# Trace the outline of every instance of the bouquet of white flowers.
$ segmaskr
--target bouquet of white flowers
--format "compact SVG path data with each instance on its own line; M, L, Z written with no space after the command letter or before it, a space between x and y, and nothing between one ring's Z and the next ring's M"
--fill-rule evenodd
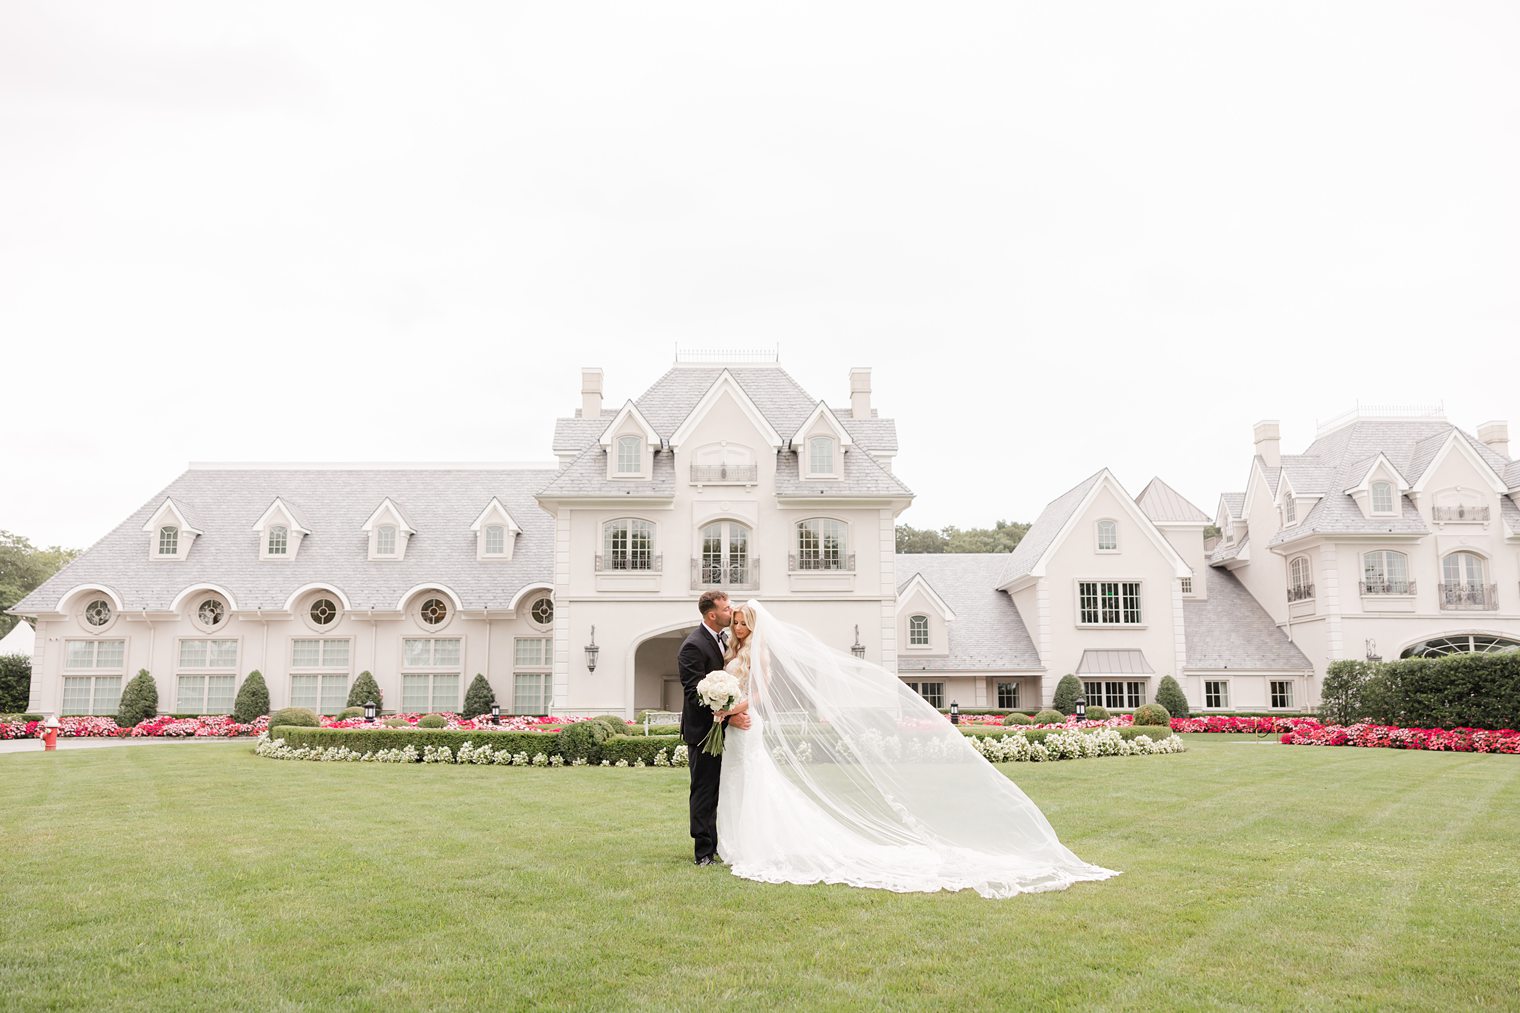
M730 709L741 697L741 688L736 678L726 671L713 671L697 685L697 694L700 700L712 709L715 715L719 712ZM709 755L717 756L722 754L724 747L724 728L722 722L716 721L700 744L700 748Z

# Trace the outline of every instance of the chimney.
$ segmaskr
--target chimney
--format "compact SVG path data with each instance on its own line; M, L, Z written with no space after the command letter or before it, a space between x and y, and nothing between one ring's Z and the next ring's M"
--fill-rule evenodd
M602 409L603 377L603 371L599 368L582 368L582 406L580 410L580 418L600 418Z
M1262 458L1268 468L1281 468L1279 423L1275 420L1266 420L1256 423L1252 430L1256 454Z
M1480 424L1477 431L1478 439L1501 456L1508 460L1510 456L1509 447L1508 427L1506 421L1490 421Z
M859 367L851 369L850 374L851 404L851 416L856 419L866 419L872 417L871 402L871 368Z

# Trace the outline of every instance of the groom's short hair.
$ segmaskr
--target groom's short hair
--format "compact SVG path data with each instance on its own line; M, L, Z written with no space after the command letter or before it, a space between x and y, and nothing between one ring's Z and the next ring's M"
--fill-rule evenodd
M715 590L706 592L700 597L698 604L699 614L705 617L706 613L714 609L719 602L728 600L729 596L724 592Z

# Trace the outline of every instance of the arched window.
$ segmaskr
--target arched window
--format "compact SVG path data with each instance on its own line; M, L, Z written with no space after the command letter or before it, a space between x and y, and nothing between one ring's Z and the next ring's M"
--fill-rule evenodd
M1496 589L1488 583L1485 558L1475 553L1466 551L1458 551L1445 556L1442 561L1442 583L1439 590L1439 600L1442 610L1492 610L1497 608Z
M1312 574L1309 557L1305 556L1297 556L1289 561L1289 579L1288 600L1292 602L1305 600L1313 598L1315 593L1312 581Z
M1394 512L1393 488L1391 483L1383 481L1371 483L1371 509L1374 514L1390 514Z
M286 555L288 544L288 532L286 527L282 525L276 525L269 529L268 536L267 555Z
M909 646L929 646L929 623L927 615L914 615L909 617L908 632L908 640Z
M820 475L829 475L834 473L834 451L835 441L829 436L816 436L808 439L809 464L808 468L809 474Z
M720 521L705 525L701 530L701 550L697 582L704 586L745 586L753 583L753 562L750 551L751 530L746 526L735 521Z
M637 436L624 436L617 439L617 474L637 474L642 472L642 450L643 440Z
M485 535L484 552L489 555L499 555L505 552L505 527L501 525L488 525L485 529Z
M382 525L376 531L376 555L381 556L390 556L396 553L396 527L392 525Z
M844 570L853 568L853 561L846 551L847 526L841 521L830 518L811 518L798 523L796 569L804 571L817 570Z
M1117 551L1118 547L1117 540L1117 525L1115 521L1108 519L1103 519L1096 522L1096 534L1097 550L1102 552Z
M1459 653L1496 653L1520 651L1520 641L1484 635L1462 634L1437 638L1412 645L1401 653L1401 658L1420 657L1435 657Z
M603 530L603 553L598 562L598 571L649 571L654 569L653 540L654 525L650 521L634 518L620 518L605 523Z
M170 525L159 528L158 554L168 556L177 554L178 536L179 532L177 527Z
M1366 553L1363 557L1363 579L1361 589L1362 595L1402 595L1414 593L1414 584L1408 579L1408 556L1404 553L1391 550L1379 550Z

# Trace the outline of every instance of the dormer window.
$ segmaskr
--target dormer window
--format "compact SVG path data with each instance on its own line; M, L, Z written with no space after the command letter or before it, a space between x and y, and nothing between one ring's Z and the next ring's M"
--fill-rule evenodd
M287 554L288 544L288 529L282 525L276 525L269 528L267 547L267 554L271 556L283 556Z
M185 514L172 498L166 498L156 511L148 518L141 530L148 535L147 555L150 560L186 560L194 539L204 533L190 524Z
M929 647L929 621L927 615L914 615L909 617L908 632L908 642L910 647Z
M1371 509L1374 514L1392 514L1394 510L1394 501L1392 484L1388 482L1374 482L1371 486Z
M176 556L178 552L178 541L179 529L171 524L159 528L158 555L163 556Z
M485 528L484 545L484 552L488 555L500 555L504 552L505 540L505 527L501 525L489 525Z
M252 530L257 535L261 559L291 560L297 556L303 538L312 533L300 524L292 510L280 497L276 498L254 524Z
M1096 547L1098 552L1118 552L1117 525L1115 521L1108 519L1103 519L1096 522Z
M814 475L830 475L834 473L834 453L835 441L829 436L816 436L809 439L808 444L808 452L809 474Z
M381 525L376 532L376 556L394 556L396 552L396 527L392 525Z
M396 504L386 497L360 528L369 535L369 558L373 560L398 560L404 557L409 538L417 532L407 521Z
M642 464L641 455L643 440L637 436L621 436L616 442L617 455L616 468L617 473L621 475L636 475L642 473Z
M497 497L492 497L484 509L477 517L470 529L477 534L477 558L481 560L511 560L515 544L515 537L521 530Z
M1286 525L1293 525L1297 523L1296 505L1296 501L1294 497L1289 497L1284 500L1283 511L1284 520Z

